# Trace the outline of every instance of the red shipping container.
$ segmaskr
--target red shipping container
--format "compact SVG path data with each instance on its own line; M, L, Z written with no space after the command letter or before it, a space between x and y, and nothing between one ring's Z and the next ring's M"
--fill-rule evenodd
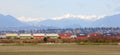
M102 34L98 33L91 33L87 36L90 37L99 37L104 36Z
M69 33L62 33L64 34L59 34L59 37L64 38L71 38L71 34Z

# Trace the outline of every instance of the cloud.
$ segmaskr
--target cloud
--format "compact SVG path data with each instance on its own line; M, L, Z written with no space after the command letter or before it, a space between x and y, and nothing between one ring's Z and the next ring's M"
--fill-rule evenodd
M116 8L115 11L119 12L120 14L120 6Z
M44 18L33 18L29 17L29 18L24 17L21 17L17 18L17 19L23 22L37 22L45 20Z
M86 20L97 20L105 17L105 15L101 16L93 15L76 15L70 14L66 14L66 15L54 17L55 18L50 18L53 20L59 20L73 18ZM45 18L33 18L29 17L29 18L24 17L21 17L17 18L17 19L23 22L38 22L46 20Z
M100 16L94 15L75 15L71 14L67 14L65 15L52 18L55 20L67 19L70 18L75 18L87 20L95 20L100 19L105 17L105 15Z

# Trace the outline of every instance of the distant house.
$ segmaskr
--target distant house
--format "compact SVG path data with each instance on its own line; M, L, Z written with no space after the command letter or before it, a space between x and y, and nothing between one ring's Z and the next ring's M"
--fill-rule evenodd
M31 39L32 37L32 35L30 34L20 34L20 39Z
M6 38L13 39L18 38L18 34L14 33L6 33Z
M33 38L36 39L43 39L45 36L45 34L33 34Z
M58 37L65 38L71 38L72 34L68 33L63 33L58 35L60 36Z
M58 38L60 36L57 34L51 33L53 34L45 34L45 37L54 38Z

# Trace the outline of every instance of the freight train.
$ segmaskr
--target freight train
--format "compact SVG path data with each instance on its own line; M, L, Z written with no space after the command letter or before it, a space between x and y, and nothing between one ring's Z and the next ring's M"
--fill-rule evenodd
M95 37L101 37L99 36L108 37L119 37L120 39L120 35L116 35L111 33L107 33L103 34L99 33L91 33L87 34L83 33L74 34L68 33L62 33L58 34L54 33L46 33L48 34L42 33L37 33L33 34L29 33L25 34L11 33L7 33L5 34L1 34L0 37L2 39L43 39L44 37L48 37L53 39L56 38L54 39L59 38L64 38L68 39L73 38L79 38L83 39L81 38Z

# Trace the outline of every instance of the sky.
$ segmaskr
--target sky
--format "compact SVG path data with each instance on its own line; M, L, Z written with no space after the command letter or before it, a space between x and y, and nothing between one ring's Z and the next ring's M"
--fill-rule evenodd
M54 19L56 20L72 17L86 19L99 19L105 16L113 15L115 14L119 14L120 12L120 0L0 0L0 14L9 15L11 15L15 17L19 20L25 22L36 21L40 21L48 19Z

